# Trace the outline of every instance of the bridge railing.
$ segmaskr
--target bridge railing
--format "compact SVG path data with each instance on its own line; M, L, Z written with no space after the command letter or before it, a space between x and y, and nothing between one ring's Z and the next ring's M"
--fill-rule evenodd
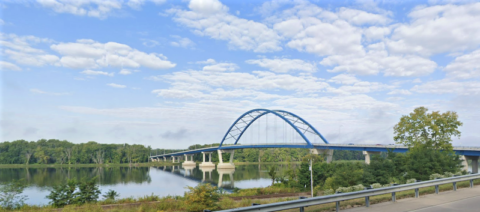
M480 179L480 174L469 174L471 175L458 176L414 183L398 185L387 187L359 191L353 192L336 194L332 195L309 198L268 204L224 210L224 212L235 212L258 211L278 211L299 208L328 203L336 202L336 209L338 212L340 201L362 198L365 198L366 207L369 207L369 197L372 196L387 194L392 194L392 201L396 201L396 192L411 190L415 190L415 197L419 197L419 188L435 186L435 191L438 195L440 185L452 183L453 185L453 190L456 190L456 183L462 181L470 181L470 187L473 187L473 179Z

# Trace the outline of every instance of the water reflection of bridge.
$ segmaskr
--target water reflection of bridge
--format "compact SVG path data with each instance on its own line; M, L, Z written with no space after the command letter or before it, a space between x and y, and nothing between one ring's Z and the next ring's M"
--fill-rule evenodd
M196 166L185 166L181 167L180 165L174 165L172 166L153 166L153 168L184 178L199 183L208 183L219 188L226 189L224 190L231 191L234 187L234 179L233 175L236 169L220 169L216 170L215 166L201 167L197 168ZM213 175L214 171L218 175L218 179L219 180L215 181ZM224 179L224 175L228 175L228 179ZM202 173L200 176L200 171Z

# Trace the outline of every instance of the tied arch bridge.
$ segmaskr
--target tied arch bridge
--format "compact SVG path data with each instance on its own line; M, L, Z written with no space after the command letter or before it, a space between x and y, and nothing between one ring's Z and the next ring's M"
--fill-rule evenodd
M188 150L171 153L154 155L150 156L151 161L167 161L167 159L171 159L173 163L178 163L184 157L183 167L188 167L197 166L193 159L194 154L203 154L203 162L198 165L201 167L216 167L211 158L213 152L217 151L219 156L219 162L216 169L235 169L233 162L234 152L237 149L264 148L299 148L310 149L310 153L324 155L328 164L332 161L334 150L341 150L362 151L365 156L365 163L370 164L370 155L390 151L404 153L408 151L408 147L400 145L342 144L329 143L323 135L308 122L296 114L283 110L254 109L244 113L238 118L234 122L228 129L220 143L219 146L192 150ZM468 165L467 160L472 160L472 173L478 173L478 159L480 155L480 148L476 147L454 147L454 152L462 157L464 169L468 170ZM268 132L265 139L259 137L256 143L239 143L240 139L247 137L247 132L257 131L257 133L273 131L273 142L268 142ZM275 121L275 127L268 127L268 117L273 117ZM227 163L223 158L222 153L230 153L230 157ZM262 118L265 125L264 129L261 125ZM280 127L277 126L277 120L280 120ZM251 133L250 140L256 136Z

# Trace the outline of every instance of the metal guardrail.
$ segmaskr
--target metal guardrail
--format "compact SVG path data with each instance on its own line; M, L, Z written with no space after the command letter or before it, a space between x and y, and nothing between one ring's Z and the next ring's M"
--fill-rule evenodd
M480 179L480 174L472 174L468 175L446 178L439 179L408 184L397 185L393 186L359 191L353 192L336 194L325 196L316 197L282 202L238 208L226 210L221 210L224 212L235 212L258 211L277 211L298 208L301 210L305 207L322 204L336 202L336 210L339 211L339 202L342 201L361 198L365 198L366 206L369 207L369 197L372 196L387 194L392 193L392 201L396 201L396 192L411 190L415 190L415 197L419 197L419 188L435 186L435 191L438 195L440 185L452 183L453 187L455 191L457 182L470 180L470 187L473 187L473 179Z

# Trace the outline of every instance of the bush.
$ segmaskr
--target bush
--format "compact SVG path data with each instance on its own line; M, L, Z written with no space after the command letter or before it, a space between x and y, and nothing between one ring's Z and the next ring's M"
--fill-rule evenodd
M383 186L379 183L375 183L370 186L375 189L377 188L381 188Z
M416 179L412 178L413 179L408 179L406 182L406 184L415 183L416 181Z
M324 190L323 194L325 195L329 195L334 194L334 190L332 189L328 189Z
M186 187L191 191L185 192L185 203L187 211L202 211L206 209L209 210L216 210L219 208L217 204L218 200L220 199L220 195L217 191L216 187L209 184L200 184L195 187Z
M433 173L435 174L430 175L429 179L432 180L446 177L442 175L437 173Z
M120 194L115 191L110 189L108 192L103 195L104 198L108 200L112 200L114 201L116 197L120 196L118 195Z
M339 192L343 193L352 192L353 190L353 188L351 187L338 187L340 188L336 189L336 193L340 193Z
M62 207L68 205L75 204L79 204L79 205L92 202L96 202L99 196L100 192L99 188L96 184L96 178L92 178L92 179L88 181L83 179L82 182L77 182L73 180L70 180L65 184L59 186L55 186L51 192L46 198L51 200L51 205L55 207Z
M450 172L444 172L444 177L453 177L454 174Z
M364 190L365 187L361 184L357 184L359 185L352 186L352 191L357 191Z

